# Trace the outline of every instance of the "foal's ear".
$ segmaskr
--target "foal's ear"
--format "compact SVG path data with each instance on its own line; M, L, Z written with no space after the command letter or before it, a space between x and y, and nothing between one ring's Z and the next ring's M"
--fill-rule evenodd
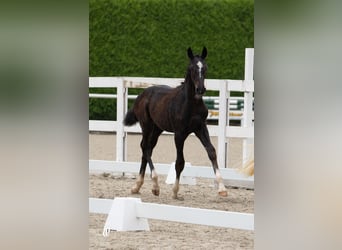
M204 59L205 59L207 55L207 48L205 47L204 46L202 51L201 58Z
M188 57L192 60L194 57L191 47L189 47L187 51Z

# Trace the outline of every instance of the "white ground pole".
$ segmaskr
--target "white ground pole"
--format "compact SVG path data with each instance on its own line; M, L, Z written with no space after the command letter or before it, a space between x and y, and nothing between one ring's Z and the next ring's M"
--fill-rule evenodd
M252 127L253 125L253 112L252 108L253 104L253 92L247 91L244 95L244 109L243 113L242 126L245 127ZM245 73L244 77L245 79L246 85L248 85L248 81L253 81L253 77L254 57L254 48L246 48L245 53ZM250 159L251 155L254 155L252 150L254 150L253 143L254 145L254 138L247 138L243 140L243 157L242 159L244 164Z
M117 197L113 200L93 198L89 198L89 213L95 213L108 214L103 233L104 236L108 236L111 230L122 231L149 231L149 227L147 219L152 219L177 222L211 226L249 230L254 230L254 214L205 209L168 205L163 204L147 203L141 202L141 198L125 197Z

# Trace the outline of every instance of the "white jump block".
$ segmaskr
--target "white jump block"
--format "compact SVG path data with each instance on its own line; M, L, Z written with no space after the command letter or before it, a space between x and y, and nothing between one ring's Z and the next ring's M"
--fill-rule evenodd
M148 222L146 218L137 218L137 209L136 207L138 203L142 203L140 198L125 197L118 197L113 200L112 206L109 212L103 231L103 236L106 237L108 236L111 230L120 231L148 231L150 230Z
M174 184L176 179L175 162L172 163L170 168L165 182L167 183L165 184ZM180 184L195 185L196 185L196 179L195 177L185 176L181 175L180 178ZM191 167L191 164L188 162L186 162L184 168Z

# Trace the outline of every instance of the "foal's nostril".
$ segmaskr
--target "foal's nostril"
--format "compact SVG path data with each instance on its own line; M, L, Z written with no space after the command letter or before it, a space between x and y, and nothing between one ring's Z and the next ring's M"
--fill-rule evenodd
M203 87L203 88L196 87L195 92L196 90L196 94L200 94L201 95L205 93L206 90L207 89Z

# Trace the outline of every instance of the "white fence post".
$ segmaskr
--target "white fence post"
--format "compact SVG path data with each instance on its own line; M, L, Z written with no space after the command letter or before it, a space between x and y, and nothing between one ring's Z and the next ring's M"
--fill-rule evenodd
M128 89L124 81L124 105L123 120L125 115L128 110ZM127 132L124 131L123 138L124 153L123 156L124 161L127 161L127 151L128 153L127 146L127 136L128 136ZM123 122L122 123L123 125Z
M116 161L122 162L122 161L126 160L125 154L126 142L126 136L124 130L124 126L123 121L126 109L125 107L126 99L126 95L127 95L123 80L118 84L117 91L117 121L116 142L116 151L117 149L116 156Z
M249 91L246 90L244 96L244 107L242 125L244 127L252 127L253 125L253 92ZM246 83L249 81L253 81L253 77L254 57L254 49L252 48L246 48L245 53L245 74L244 78ZM247 161L248 161L252 154L252 150L254 150L254 147L252 147L254 140L254 138L247 138L243 140L243 156L242 160L244 165Z
M226 160L227 162L226 153L226 139L227 113L227 87L228 81L225 81L224 84L220 84L219 97L219 117L218 124L219 128L218 145L218 154L217 152L218 158L218 164L220 168L226 168Z

